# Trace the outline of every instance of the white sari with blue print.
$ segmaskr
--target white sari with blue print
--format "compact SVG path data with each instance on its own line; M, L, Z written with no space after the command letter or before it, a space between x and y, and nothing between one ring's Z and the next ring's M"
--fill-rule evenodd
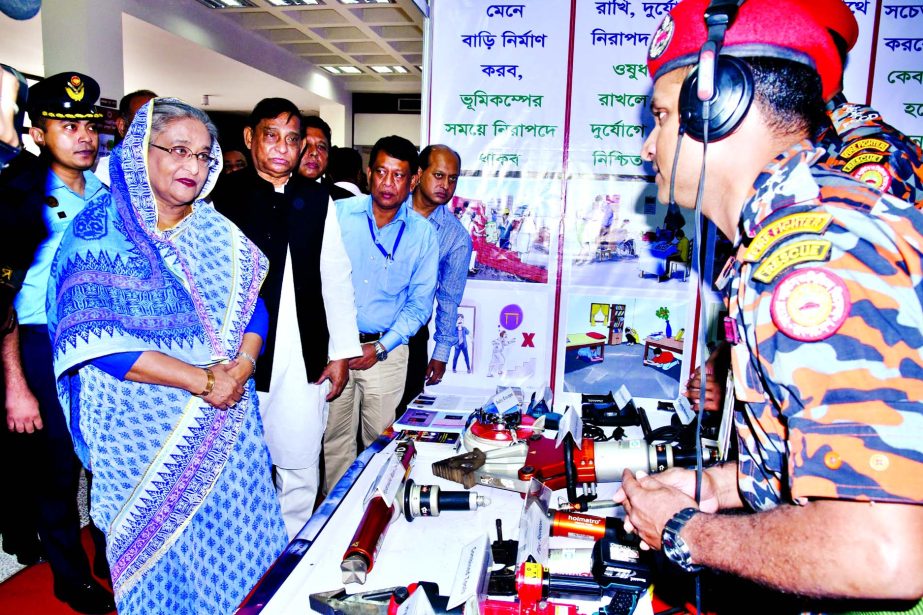
M95 523L104 531L119 613L227 613L235 608L285 546L286 535L270 476L270 460L263 440L253 380L248 381L243 399L229 410L219 410L182 389L120 380L90 364L96 358L122 352L157 351L202 368L236 356L267 270L267 260L233 224L200 199L213 188L221 167L211 169L205 186L190 215L170 231L157 231L157 209L146 170L151 102L138 113L123 144L114 150L111 161L112 193L90 203L71 225L53 262L48 307L59 395L81 460L94 474L90 506ZM222 158L216 142L210 155Z

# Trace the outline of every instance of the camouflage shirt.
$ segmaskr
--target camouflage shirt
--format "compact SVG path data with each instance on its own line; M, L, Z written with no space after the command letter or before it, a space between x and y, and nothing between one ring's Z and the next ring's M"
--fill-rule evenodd
M923 151L920 146L898 130L886 123L874 108L848 102L840 95L828 105L828 115L832 123L815 138L818 146L827 150L823 164L848 174L859 180L913 204L918 208L923 208Z
M730 277L730 311L740 339L732 350L736 397L745 403L736 416L740 443L739 488L745 502L758 511L786 502L802 503L813 498L923 503L923 215L910 205L817 164L826 152L805 140L777 157L759 176L742 211L737 259Z

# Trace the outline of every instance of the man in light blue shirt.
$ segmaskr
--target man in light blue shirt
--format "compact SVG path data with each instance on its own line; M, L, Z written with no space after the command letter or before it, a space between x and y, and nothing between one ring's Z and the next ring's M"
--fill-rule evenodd
M356 433L361 415L363 444L368 447L390 423L403 393L407 367L408 341L429 319L432 313L438 269L438 251L436 233L432 224L405 205L418 165L417 152L412 143L399 136L381 138L372 149L368 172L371 195L344 199L336 203L342 237L352 265L358 326L364 355L349 361L350 380L340 397L330 403L328 422L324 438L324 449L327 488L331 489L356 457ZM354 401L358 398L359 411L354 410Z
M428 354L429 328L426 323L410 340L407 376L403 398L397 410L399 416L411 401L423 391L424 385L437 385L444 376L451 349L457 342L456 315L465 290L472 247L469 234L458 220L445 206L454 196L461 165L460 155L447 146L437 144L428 146L421 151L419 179L413 193L412 209L429 220L436 231L439 245L439 268L436 294L435 333L435 345L431 359Z

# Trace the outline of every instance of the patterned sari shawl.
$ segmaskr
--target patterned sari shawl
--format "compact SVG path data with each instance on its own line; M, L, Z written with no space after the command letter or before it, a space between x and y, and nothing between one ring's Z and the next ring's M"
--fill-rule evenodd
M107 534L107 550L116 596L128 590L142 571L152 566L194 516L221 473L236 440L246 412L255 412L256 396L250 380L243 400L227 411L219 410L179 388L119 381L88 363L98 357L122 352L155 350L193 365L206 366L236 356L269 264L264 255L231 223L203 200L220 176L220 164L210 169L207 181L189 216L171 230L157 231L158 212L147 171L152 102L140 110L123 143L114 150L111 163L112 195L89 204L70 226L53 263L47 307L59 396L80 458L87 467L98 467L101 476L118 467L118 480L94 481L94 518ZM210 155L221 161L220 145L214 142Z

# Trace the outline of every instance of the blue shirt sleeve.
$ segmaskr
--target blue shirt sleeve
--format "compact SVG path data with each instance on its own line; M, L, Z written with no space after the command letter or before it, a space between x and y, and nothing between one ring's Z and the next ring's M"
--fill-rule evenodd
M259 335L264 342L260 350L260 355L262 355L268 333L269 323L269 314L264 301L262 297L258 297L254 313L244 332L246 333L255 333Z
M434 339L435 345L432 358L447 363L449 359L450 349L456 342L456 327L458 307L462 300L466 284L472 245L470 238L459 224L452 240L455 244L439 263L436 293L436 323Z
M89 363L111 376L124 380L126 375L142 353L142 351L137 351L133 352L124 352L107 355L94 359Z
M430 318L432 314L438 271L438 249L435 229L428 222L421 218L423 224L419 225L422 236L420 257L414 264L414 268L407 292L406 300L389 330L385 332L380 341L387 351L391 352L399 345L408 343L409 338L415 334Z

